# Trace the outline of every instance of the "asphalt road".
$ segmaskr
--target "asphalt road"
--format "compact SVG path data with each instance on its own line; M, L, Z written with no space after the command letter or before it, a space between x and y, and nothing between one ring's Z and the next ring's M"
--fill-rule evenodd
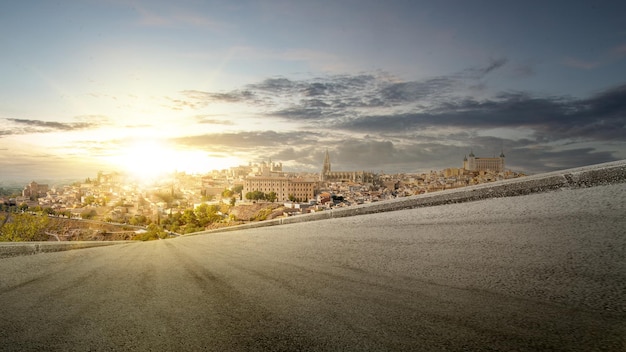
M247 230L0 259L0 351L58 350L183 351L626 351L626 183L573 190L565 189L547 193Z

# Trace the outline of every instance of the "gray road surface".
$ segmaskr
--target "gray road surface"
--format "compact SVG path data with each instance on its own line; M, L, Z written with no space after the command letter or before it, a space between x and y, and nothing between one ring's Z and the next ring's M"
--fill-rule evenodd
M58 350L147 351L626 351L626 184L621 184L490 200L216 234L0 259L0 351Z

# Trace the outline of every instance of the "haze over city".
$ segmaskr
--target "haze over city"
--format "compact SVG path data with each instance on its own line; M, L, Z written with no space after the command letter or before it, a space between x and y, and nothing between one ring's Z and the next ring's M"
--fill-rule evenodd
M286 170L319 172L327 149L338 169L394 173L460 167L465 153L489 156L506 153L507 168L532 174L626 158L626 36L626 3L620 1L588 2L548 1L503 2L499 1L243 1L232 4L221 1L112 1L7 2L0 5L0 181L91 177L99 171L119 169L146 176L172 170L198 173L269 159L281 161Z

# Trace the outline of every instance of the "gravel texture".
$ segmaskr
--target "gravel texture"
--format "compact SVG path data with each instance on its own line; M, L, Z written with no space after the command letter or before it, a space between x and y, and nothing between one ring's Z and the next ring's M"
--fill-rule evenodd
M626 351L626 183L585 188L565 188L550 192L278 226L156 241L0 259L0 351L33 350L321 351L548 351Z

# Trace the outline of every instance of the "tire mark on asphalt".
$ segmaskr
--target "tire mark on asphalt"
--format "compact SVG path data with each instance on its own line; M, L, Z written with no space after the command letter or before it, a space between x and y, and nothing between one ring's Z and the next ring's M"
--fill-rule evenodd
M212 341L213 345L220 345L226 349L248 351L254 350L263 351L277 351L314 350L318 344L305 332L276 316L269 310L248 298L228 282L234 278L220 275L209 269L207 261L200 262L194 259L194 253L200 253L200 249L196 246L187 248L193 253L183 254L177 246L168 246L168 250L172 251L186 273L205 296L205 304L202 308L207 315L202 322L201 326L210 327L216 334L215 338L219 339L219 343ZM210 255L212 260L221 255L211 251Z
M398 322L414 321L414 326L399 326L394 337L399 341L407 337L406 331L439 331L447 329L456 329L480 336L485 339L505 333L508 339L533 348L543 348L547 346L536 344L534 337L543 336L538 340L546 342L551 333L562 334L573 331L577 335L568 342L575 346L579 344L590 347L597 343L614 348L620 345L620 338L624 333L624 315L578 309L549 302L503 294L473 287L461 287L436 283L405 276L394 277L370 273L360 268L338 268L350 270L351 274L340 274L326 270L265 258L272 266L265 270L232 264L240 270L274 283L294 294L312 298L319 302L342 304L339 298L323 291L329 289L344 292L343 299L359 303L363 310L360 314L369 315L370 323L381 326L394 326ZM353 331L359 331L351 315L344 316L329 314L325 308L320 308L323 314L342 321ZM519 319L509 319L501 314L512 306L521 313ZM288 276L276 274L271 268L292 268ZM282 277L299 277L302 284L306 283L308 290ZM491 324L480 322L490 317L500 322ZM562 342L555 341L549 348L558 348ZM439 311L441 306L450 308L449 313ZM612 329L602 328L612 320ZM568 316L572 319L558 319L557 316ZM535 324L523 324L529 320ZM408 346L400 344L399 348Z

